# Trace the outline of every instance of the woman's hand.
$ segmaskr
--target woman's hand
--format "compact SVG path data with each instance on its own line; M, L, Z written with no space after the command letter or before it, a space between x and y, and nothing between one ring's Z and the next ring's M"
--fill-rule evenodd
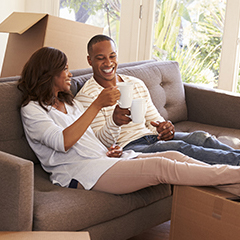
M105 154L109 157L121 157L123 151L121 147L117 145L113 144L108 150L109 151Z
M115 105L120 98L120 92L117 87L118 86L113 86L115 87L109 87L102 90L102 91L94 102L97 105L101 108Z

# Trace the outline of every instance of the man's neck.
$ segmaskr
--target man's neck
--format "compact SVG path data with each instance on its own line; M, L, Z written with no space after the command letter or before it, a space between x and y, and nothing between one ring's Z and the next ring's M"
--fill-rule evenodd
M116 83L119 82L123 82L123 81L120 76L116 74L115 78L114 78L111 80L105 80L101 81L97 80L93 75L93 77L98 84L104 88L115 86L116 86Z

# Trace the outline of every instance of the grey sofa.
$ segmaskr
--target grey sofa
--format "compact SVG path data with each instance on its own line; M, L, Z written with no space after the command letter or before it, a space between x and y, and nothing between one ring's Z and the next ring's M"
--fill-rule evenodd
M16 87L19 76L14 77L0 78L0 184L0 231L89 231L92 240L113 240L127 239L138 234L143 231L170 219L172 197L171 186L163 184L143 189L134 193L122 195L116 195L90 191L64 188L51 184L48 173L44 172L38 160L28 144L24 135L19 110L19 106L21 94ZM177 62L170 62L143 61L119 65L118 72L124 74L136 76L144 81L148 88L155 105L164 118L173 121L176 129L181 131L206 130L214 134L222 141L227 143L236 148L240 148L240 114L237 110L240 104L240 97L187 84L182 83ZM71 90L75 95L84 83L92 74L90 68L71 71L73 74Z

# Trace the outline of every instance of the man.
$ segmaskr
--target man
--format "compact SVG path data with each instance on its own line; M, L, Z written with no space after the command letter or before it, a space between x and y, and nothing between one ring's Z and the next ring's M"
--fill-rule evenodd
M145 116L145 121L142 123L132 123L130 116L130 111L127 109L122 109L117 105L103 108L95 118L91 126L97 137L108 147L115 143L121 146L125 150L131 149L140 152L158 152L170 150L175 150L194 158L211 164L222 163L233 165L239 165L240 155L240 151L223 144L214 137L207 133L202 131L198 131L191 133L175 132L174 125L169 121L165 121L153 104L147 88L142 80L129 76L116 74L118 64L117 59L117 51L116 46L113 40L107 36L103 35L96 35L88 42L88 53L87 60L93 70L93 77L85 83L83 87L77 95L75 99L81 102L86 110L97 97L104 88L115 86L117 82L134 82L133 98L145 98L147 103L147 110Z

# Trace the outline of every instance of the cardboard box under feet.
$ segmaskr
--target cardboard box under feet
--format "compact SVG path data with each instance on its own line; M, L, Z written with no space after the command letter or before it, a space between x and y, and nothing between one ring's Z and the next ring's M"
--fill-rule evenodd
M10 33L9 36L1 73L1 77L15 76L20 74L24 65L32 54L34 52L38 49L45 46L57 48L64 52L68 56L70 70L90 67L88 66L87 59L87 43L93 35L103 33L103 28L93 26L86 24L64 19L46 14L17 12L14 12L0 24L0 32Z
M238 202L240 198L229 193L221 191L215 188L207 187L174 186L172 210L170 234L170 240L240 240L240 203Z
M30 231L26 232L0 232L0 240L46 240L69 240L67 239L74 240L90 240L90 236L88 232L51 232L33 231Z

